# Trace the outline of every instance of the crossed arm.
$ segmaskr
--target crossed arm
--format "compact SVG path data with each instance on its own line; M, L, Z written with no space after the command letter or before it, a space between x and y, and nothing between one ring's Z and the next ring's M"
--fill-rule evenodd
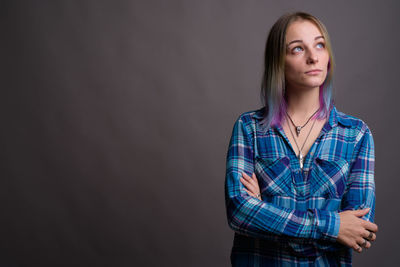
M331 250L343 248L337 245L337 241L360 252L360 246L365 238L375 239L371 237L369 231L376 232L377 228L375 224L367 221L373 221L374 207L373 158L373 142L371 133L360 136L358 154L352 168L347 192L343 199L341 210L350 210L345 212L310 209L306 211L284 208L255 198L247 187L247 193L240 178L250 178L246 173L251 175L254 170L252 137L243 122L240 118L235 124L229 146L227 158L226 183L226 205L229 226L236 232L253 237L277 240L283 240L307 244L314 244L318 249ZM371 210L357 211L349 211L359 208L361 204L372 209ZM324 240L330 242L332 246L319 246L318 242ZM363 215L365 220L360 219Z

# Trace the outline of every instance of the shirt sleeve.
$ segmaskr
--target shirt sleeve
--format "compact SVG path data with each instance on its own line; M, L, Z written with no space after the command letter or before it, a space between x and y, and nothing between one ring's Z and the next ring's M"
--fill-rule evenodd
M248 195L240 181L243 172L251 175L254 170L254 153L253 138L245 124L241 116L235 123L229 145L227 156L225 186L225 194L228 224L237 233L258 238L271 238L271 234L283 237L336 241L339 230L340 222L340 218L337 212L315 209L310 209L303 211L280 207L271 203L261 201Z
M342 198L341 207L341 211L348 210L352 210L370 208L370 211L364 216L362 218L371 222L374 222L375 206L375 193L374 170L375 159L373 138L371 132L368 127L364 124L362 130L357 138L358 140L355 150L347 183L347 190Z

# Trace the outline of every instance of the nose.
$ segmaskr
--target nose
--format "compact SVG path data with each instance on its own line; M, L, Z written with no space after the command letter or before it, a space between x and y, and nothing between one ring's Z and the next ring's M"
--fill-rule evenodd
M307 59L307 63L310 64L314 64L318 62L318 58L316 53L313 51L309 51Z

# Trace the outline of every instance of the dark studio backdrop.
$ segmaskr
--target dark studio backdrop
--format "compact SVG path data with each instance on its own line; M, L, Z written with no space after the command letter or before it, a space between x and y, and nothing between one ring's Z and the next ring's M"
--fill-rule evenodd
M376 149L376 222L380 227L377 240L369 251L354 255L354 266L395 266L399 248L399 178L397 174L399 145L399 85L399 3L395 1L160 1L50 1L0 1L0 8L0 81L1 85L0 108L0 266L229 266L229 256L233 235L227 224L224 202L225 156L234 121L243 112L261 107L259 96L265 41L270 27L283 12L302 10L318 16L326 25L331 37L336 60L335 87L336 106L339 110L363 119L373 131Z

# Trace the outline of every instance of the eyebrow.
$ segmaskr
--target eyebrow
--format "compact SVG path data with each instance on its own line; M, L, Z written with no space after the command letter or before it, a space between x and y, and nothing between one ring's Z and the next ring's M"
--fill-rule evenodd
M288 46L293 43L300 42L301 43L304 41L300 40L294 40L290 42L286 45ZM315 40L320 39L320 38L324 39L324 37L322 36L318 36L313 39Z

